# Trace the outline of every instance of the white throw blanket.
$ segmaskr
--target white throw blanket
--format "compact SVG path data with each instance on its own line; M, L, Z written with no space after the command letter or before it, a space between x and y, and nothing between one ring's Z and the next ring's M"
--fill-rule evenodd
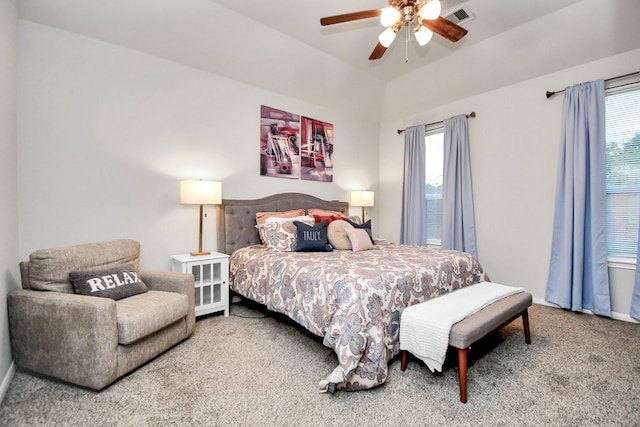
M431 371L441 372L448 346L450 332L453 325L490 304L504 297L524 291L523 288L512 287L489 282L481 282L438 297L428 301L408 307L402 312L400 332L400 349L408 351L425 362Z

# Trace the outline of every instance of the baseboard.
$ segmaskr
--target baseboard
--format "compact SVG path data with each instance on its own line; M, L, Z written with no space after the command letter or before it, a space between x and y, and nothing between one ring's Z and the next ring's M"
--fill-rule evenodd
M8 389L16 371L16 366L14 361L13 360L0 386L0 402L2 402Z
M626 322L640 324L640 322L634 319L628 314L616 312L612 312L611 318L617 320L625 321ZM553 307L558 308L562 308L557 305L550 303L543 299L539 298L533 298L534 303ZM594 315L592 311L584 309L583 308L582 313Z

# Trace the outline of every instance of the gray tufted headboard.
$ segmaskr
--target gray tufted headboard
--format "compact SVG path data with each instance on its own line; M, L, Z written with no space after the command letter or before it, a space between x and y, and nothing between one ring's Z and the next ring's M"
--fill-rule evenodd
M295 209L304 209L317 208L341 212L348 216L350 205L346 202L323 200L313 196L300 193L281 193L254 200L232 200L226 199L222 200L222 204L217 206L217 248L218 252L229 254L238 249L243 247L260 243L260 239L256 227L255 213L260 212L277 212Z

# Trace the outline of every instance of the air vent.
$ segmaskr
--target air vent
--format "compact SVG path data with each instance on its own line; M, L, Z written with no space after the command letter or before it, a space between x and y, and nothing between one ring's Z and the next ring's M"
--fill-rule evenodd
M454 23L458 25L463 24L475 18L475 17L469 10L465 5L460 5L448 11L443 17Z

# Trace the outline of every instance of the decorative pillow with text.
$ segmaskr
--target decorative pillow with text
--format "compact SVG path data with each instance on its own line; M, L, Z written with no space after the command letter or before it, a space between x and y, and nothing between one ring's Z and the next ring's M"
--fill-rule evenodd
M334 250L328 242L327 235L327 227L329 223L328 219L321 222L312 226L298 221L293 222L297 228L297 238L296 251L301 252L305 251L328 252Z
M116 300L143 293L148 292L148 288L140 278L138 273L132 265L124 265L111 268L107 270L70 272L69 279L73 284L75 293L83 295L110 298Z

